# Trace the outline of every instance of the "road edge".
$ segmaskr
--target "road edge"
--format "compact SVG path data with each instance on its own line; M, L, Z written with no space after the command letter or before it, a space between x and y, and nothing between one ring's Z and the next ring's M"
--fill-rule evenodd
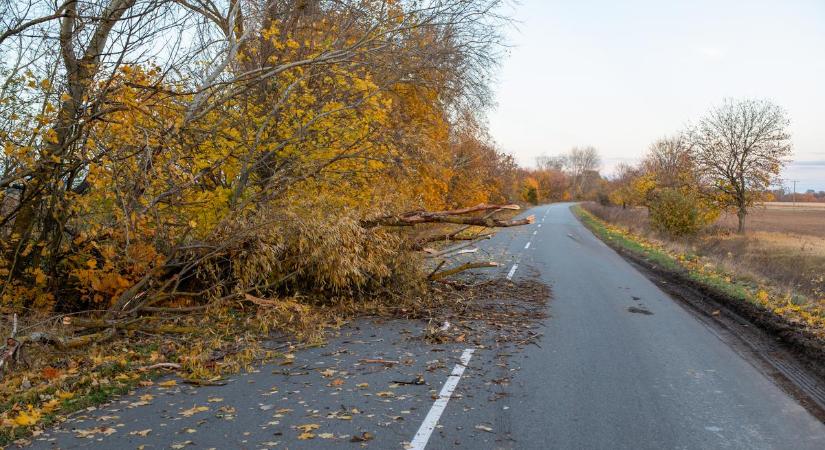
M822 342L804 332L796 325L749 302L733 298L712 286L702 284L688 277L686 271L664 267L606 237L581 216L587 213L573 204L570 209L579 222L601 241L634 266L650 280L704 324L713 330L716 335L753 364L820 421L825 423L825 368L818 364L825 360L825 348Z

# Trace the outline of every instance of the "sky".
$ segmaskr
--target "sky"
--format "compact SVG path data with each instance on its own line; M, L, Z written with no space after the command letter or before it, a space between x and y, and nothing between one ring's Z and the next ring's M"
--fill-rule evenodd
M696 0L692 1L522 0L505 8L515 20L505 36L509 45L498 74L495 89L497 106L489 115L490 133L503 150L514 155L521 165L533 165L537 156L560 154L577 145L593 145L602 153L602 171L608 175L618 162L637 162L655 139L679 132L725 98L766 98L782 106L790 117L794 155L782 175L787 187L790 180L799 180L796 191L825 190L825 0L726 1Z

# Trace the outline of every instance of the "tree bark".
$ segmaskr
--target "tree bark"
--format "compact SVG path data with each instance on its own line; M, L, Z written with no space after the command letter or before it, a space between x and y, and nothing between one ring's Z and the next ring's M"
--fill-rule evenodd
M746 208L740 206L737 213L738 219L738 227L737 231L740 235L745 233L745 221L746 215L747 213Z
M519 210L519 206L514 204L504 205L481 204L471 207L442 211L412 211L396 216L384 216L373 219L361 221L361 225L368 228L379 226L411 226L426 223L448 223L487 227L508 227L529 224L534 220L533 215L525 219L508 221L490 218L490 214L483 217L456 217L461 215L484 211Z

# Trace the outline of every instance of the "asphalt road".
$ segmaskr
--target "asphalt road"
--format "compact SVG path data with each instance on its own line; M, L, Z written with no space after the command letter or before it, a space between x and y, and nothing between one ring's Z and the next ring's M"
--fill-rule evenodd
M704 325L584 228L563 203L529 210L538 219L535 225L505 230L484 245L484 251L504 264L499 275L514 278L534 276L552 286L553 294L539 344L520 348L497 348L487 343L431 345L421 340L422 323L360 321L331 338L327 347L298 352L290 366L266 366L235 377L225 387L152 386L75 417L35 439L35 448L274 448L383 448L447 449L466 448L683 449L730 448L755 449L825 449L825 426ZM400 361L391 367L363 362L366 357ZM396 383L413 379L423 373L426 385ZM313 437L298 439L306 429ZM355 435L369 440L352 442Z

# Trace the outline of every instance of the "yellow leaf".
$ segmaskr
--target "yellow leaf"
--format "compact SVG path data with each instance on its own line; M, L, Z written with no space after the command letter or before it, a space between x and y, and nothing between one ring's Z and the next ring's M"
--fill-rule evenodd
M305 432L309 432L317 429L320 428L320 425L312 423L309 424L299 425L295 427Z
M184 416L186 417L190 417L195 414L201 412L208 411L210 407L202 406L195 406L195 407L185 410L179 413L179 414Z
M158 386L163 387L172 387L177 385L177 384L176 380L169 380L167 381L158 383Z
M51 413L52 412L58 408L60 404L60 400L58 399L53 399L43 404L41 409L47 413Z
M28 405L27 411L21 411L13 420L16 426L30 426L35 424L41 419L41 414L39 410L35 410L32 405Z

